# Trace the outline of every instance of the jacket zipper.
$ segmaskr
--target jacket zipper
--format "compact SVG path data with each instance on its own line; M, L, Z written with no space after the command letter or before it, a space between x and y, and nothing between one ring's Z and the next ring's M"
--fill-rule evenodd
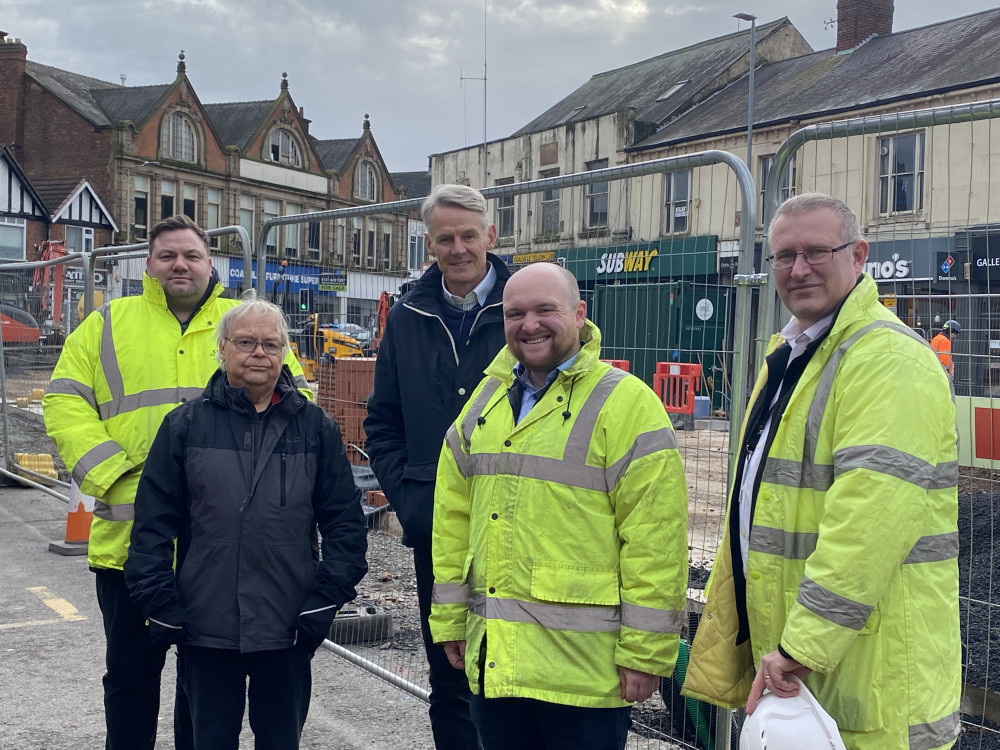
M451 343L456 365L460 364L456 343L453 336L441 317L432 313L425 311L406 303L404 307L424 316L436 319L443 327ZM476 326L481 315L487 310L502 304L500 303L492 303L481 308L477 314L470 329L470 337Z
M280 484L281 482L280 506L285 508L286 502L286 489L285 485L286 479L286 470L287 454L283 453L282 452L281 457Z

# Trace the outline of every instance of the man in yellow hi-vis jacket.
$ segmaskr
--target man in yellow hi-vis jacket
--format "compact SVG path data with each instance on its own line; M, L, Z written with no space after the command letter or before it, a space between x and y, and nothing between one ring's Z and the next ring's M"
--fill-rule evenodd
M775 337L751 398L722 542L710 582L706 607L693 647L684 690L687 695L752 712L765 689L785 698L798 692L791 675L799 676L836 722L848 750L932 750L951 747L958 735L961 665L958 598L957 439L949 380L928 345L879 303L876 284L862 269L869 250L854 215L843 202L820 194L804 194L782 203L770 227L771 264L778 293L794 319Z
M122 567L127 556L137 487L144 460L164 416L180 403L199 396L217 367L216 325L224 312L241 302L220 297L224 289L211 265L205 233L184 215L160 221L149 233L150 250L141 296L113 300L88 316L67 339L42 404L47 431L82 491L96 498L88 550L88 564L95 573L98 602L102 612L107 643L104 694L108 750L152 750L156 735L161 673L168 644L152 643L143 615L129 600ZM190 717L180 688L175 709L175 745L180 750L191 748ZM286 360L302 393L312 397L299 364L291 354Z
M631 702L647 699L674 667L685 606L687 572L686 487L676 439L661 402L642 381L600 361L600 331L589 321L573 275L555 264L535 264L513 275L504 289L503 310L507 345L487 368L486 376L447 434L438 470L433 523L434 586L430 624L435 642L442 643L453 666L466 670L473 696L471 710L485 750L561 745L597 750L620 750L626 741Z

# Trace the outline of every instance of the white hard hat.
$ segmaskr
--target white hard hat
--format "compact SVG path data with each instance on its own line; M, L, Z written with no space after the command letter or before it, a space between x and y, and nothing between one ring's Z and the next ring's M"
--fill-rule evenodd
M739 750L846 750L835 722L798 678L788 675L801 685L797 696L783 698L769 692L765 692L752 715L747 716L740 735Z

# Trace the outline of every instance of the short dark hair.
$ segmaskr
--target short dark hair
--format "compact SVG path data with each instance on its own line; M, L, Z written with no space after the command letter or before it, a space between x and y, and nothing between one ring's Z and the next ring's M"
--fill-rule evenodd
M165 232L190 229L195 232L201 240L207 251L208 245L208 235L196 223L187 216L183 214L177 214L158 222L150 231L148 240L150 253L152 251L156 238L161 234Z

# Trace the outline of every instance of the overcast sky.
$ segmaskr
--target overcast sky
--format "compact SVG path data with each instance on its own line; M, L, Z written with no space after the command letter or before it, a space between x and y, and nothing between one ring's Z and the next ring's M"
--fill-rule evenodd
M452 0L0 0L0 28L28 45L28 59L116 83L124 73L129 87L172 82L179 50L185 50L189 78L203 103L275 99L283 71L288 73L291 96L311 121L311 134L321 139L359 136L365 112L371 115L372 130L390 172L426 169L428 156L483 141L483 82L459 77L483 78L484 39L488 72L486 134L491 141L511 134L586 81L592 75L738 30L737 12L753 13L762 24L787 15L816 51L836 45L836 26L824 27L824 21L836 18L836 0L711 0L671 2L644 0L485 0ZM894 32L992 8L992 3L973 0L896 0Z

